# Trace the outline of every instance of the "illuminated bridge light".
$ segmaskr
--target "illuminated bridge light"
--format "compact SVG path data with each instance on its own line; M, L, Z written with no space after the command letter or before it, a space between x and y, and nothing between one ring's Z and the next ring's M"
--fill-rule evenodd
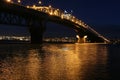
M34 6L33 4L33 9L37 10L35 9L37 9L35 4Z
M53 15L53 13L51 12L48 14Z
M13 2L10 0L6 0L6 2Z

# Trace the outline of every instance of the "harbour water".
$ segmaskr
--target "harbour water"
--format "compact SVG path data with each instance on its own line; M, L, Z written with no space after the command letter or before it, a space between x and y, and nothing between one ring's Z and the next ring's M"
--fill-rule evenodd
M102 44L82 43L84 44L55 44L45 43L41 45L23 44L0 44L0 80L120 80L120 45Z

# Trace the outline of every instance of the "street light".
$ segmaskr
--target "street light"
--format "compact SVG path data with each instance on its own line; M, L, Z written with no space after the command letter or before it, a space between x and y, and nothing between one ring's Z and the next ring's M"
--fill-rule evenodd
M85 35L84 38L87 38L87 35Z
M77 41L78 44L80 41L80 36L78 35L76 35Z
M18 0L18 3L21 3L21 0Z
M77 36L75 37L79 39L80 38L79 35L75 35Z
M87 36L86 34L83 38L84 38L84 44L86 42Z
M10 3L11 1L12 0L7 0L5 1Z
M40 2L39 0L39 4L42 4L41 0Z

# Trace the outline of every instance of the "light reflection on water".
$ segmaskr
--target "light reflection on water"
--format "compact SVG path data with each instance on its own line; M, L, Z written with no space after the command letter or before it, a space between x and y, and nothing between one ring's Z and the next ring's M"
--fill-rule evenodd
M7 45L1 45L0 48L0 80L108 80L110 75L109 75L107 67L108 67L108 48L106 45L98 44L48 44L38 45L34 45L24 44L26 45L20 44L13 44Z

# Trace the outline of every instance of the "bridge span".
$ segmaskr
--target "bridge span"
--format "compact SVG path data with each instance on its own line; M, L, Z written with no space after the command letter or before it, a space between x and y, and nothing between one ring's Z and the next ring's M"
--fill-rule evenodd
M111 42L106 38L104 37L93 29L88 25L83 22L83 21L68 13L52 7L50 6L46 7L48 6L24 6L17 4L13 3L9 3L3 0L1 0L0 3L0 24L17 25L28 27L29 31L31 35L31 43L42 43L42 38L44 31L45 33L46 27L46 23L49 22L53 22L64 25L67 27L69 27L73 29L77 32L78 35L77 36L79 42L83 42L83 38L86 36L90 43L91 42L108 42L106 43Z

